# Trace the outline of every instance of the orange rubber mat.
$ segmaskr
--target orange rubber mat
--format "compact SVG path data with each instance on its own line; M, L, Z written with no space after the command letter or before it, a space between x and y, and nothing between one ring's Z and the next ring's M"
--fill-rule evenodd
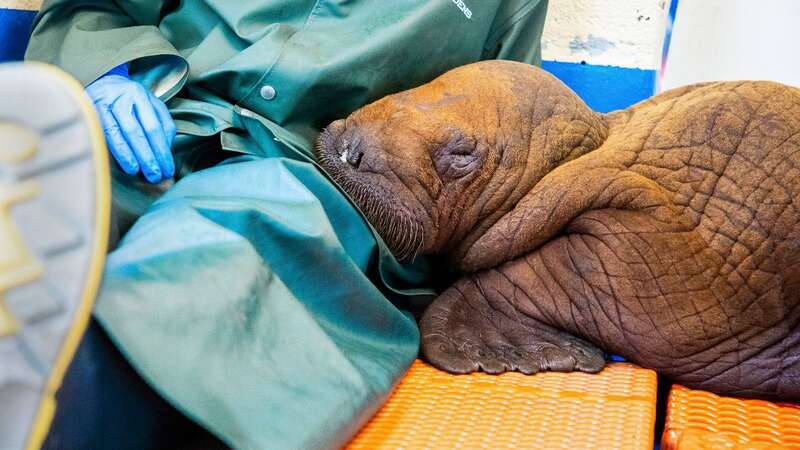
M474 448L553 449L652 449L657 384L655 373L629 364L612 363L599 374L545 372L532 376L513 373L494 375L479 373L468 375L450 375L417 360L385 406L348 446L349 450L370 449L470 449Z
M689 389L675 384L670 393L665 431L662 437L662 450L693 450L697 449L718 450L773 449L800 449L800 405L788 404L779 404L758 400L746 400L719 396L708 392Z

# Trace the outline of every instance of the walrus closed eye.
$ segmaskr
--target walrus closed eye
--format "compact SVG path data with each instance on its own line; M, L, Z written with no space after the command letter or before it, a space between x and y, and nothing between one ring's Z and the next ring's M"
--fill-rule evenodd
M545 72L523 64L495 61L460 67L419 88L383 98L330 125L319 139L318 160L353 197L399 259L421 254L440 254L462 277L431 304L420 322L423 356L435 366L454 373L553 370L598 372L603 366L602 348L689 386L727 394L800 401L800 90L770 82L705 83L673 90L624 110L605 115L592 112L565 86Z

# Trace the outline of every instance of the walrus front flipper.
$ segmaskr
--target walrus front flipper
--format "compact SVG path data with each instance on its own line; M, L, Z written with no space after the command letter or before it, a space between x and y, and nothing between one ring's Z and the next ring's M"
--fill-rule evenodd
M494 301L501 293L493 291L491 306L485 294L486 290L491 290L492 278L501 275L493 271L486 271L463 278L437 298L427 309L420 323L422 353L425 359L436 367L452 373L468 373L480 370L489 373L501 373L507 371L518 371L529 374L547 370L565 372L575 371L596 372L604 367L603 353L591 344L527 316L516 310L509 299L502 303Z

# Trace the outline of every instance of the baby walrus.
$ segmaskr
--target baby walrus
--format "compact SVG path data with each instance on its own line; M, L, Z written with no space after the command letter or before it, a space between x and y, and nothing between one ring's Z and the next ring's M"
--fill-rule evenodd
M439 254L461 277L428 307L420 323L423 355L432 365L453 373L518 371L529 374L544 370L597 372L604 366L602 348L687 386L724 394L800 401L800 90L772 82L726 82L698 84L666 92L627 109L604 115L593 112L570 90L547 72L520 63L491 61L459 67L418 88L385 97L332 124L320 137L317 156L321 164L354 199L397 257L407 259L419 254Z

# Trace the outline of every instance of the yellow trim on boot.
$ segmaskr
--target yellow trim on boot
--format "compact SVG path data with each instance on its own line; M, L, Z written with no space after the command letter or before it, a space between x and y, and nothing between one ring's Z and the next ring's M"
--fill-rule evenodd
M44 442L53 419L56 407L55 394L59 388L89 322L96 294L101 280L107 249L111 207L111 188L108 152L101 127L92 103L86 95L83 86L73 78L58 68L40 63L28 63L34 68L47 70L56 77L70 93L80 106L89 130L94 159L96 186L95 210L96 216L92 258L82 294L81 302L76 311L72 326L68 332L62 348L55 362L43 394L36 418L32 425L27 447L28 450L38 450Z

